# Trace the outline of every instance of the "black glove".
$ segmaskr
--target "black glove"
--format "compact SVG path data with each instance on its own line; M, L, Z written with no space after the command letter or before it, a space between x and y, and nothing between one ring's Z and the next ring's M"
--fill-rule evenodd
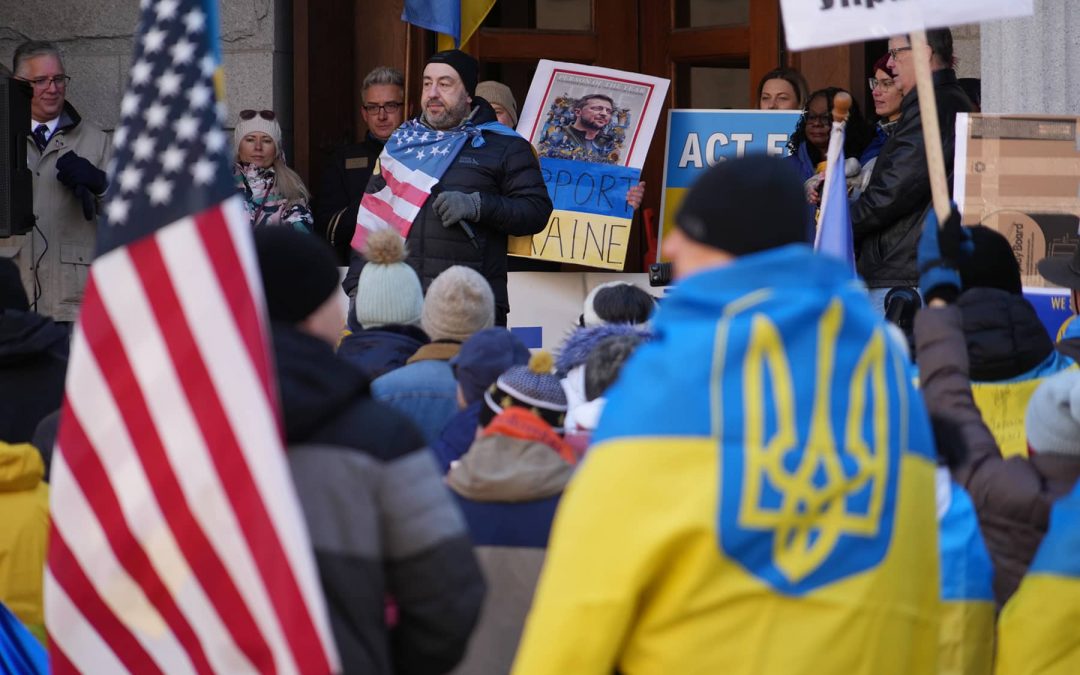
M954 302L961 291L961 281L958 269L960 263L968 258L973 252L973 244L969 231L961 225L961 218L955 204L952 204L952 210L943 227L939 227L935 211L931 208L924 221L923 229L918 248L919 289L927 302L935 298L939 298L948 302Z
M84 218L89 221L93 221L96 216L96 198L86 186L79 184L74 187L74 193L77 199L81 200Z
M106 173L73 151L64 154L59 157L56 164L57 168L57 177L59 181L71 189L76 190L78 186L84 186L94 195L102 195L106 190L108 185Z

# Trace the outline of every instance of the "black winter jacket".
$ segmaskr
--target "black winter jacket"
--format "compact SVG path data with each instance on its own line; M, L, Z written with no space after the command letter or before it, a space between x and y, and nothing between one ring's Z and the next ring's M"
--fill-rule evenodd
M971 365L972 380L988 382L1007 380L1023 375L1045 361L1054 351L1054 344L1032 305L1022 296L995 288L975 287L962 292L956 303L963 316L963 330Z
M902 116L877 159L866 189L851 206L850 213L857 257L857 270L870 288L887 288L897 286L916 286L918 281L916 254L921 225L931 203L931 192L917 91L911 91L902 100ZM958 113L972 111L971 102L958 84L954 70L946 69L932 73L947 173L952 173L955 118Z
M371 380L405 365L420 347L430 342L428 336L418 327L406 325L391 324L368 329L362 329L354 331L344 338L338 347L337 356L347 361L358 369Z
M0 440L11 443L30 442L38 422L61 406L68 356L69 332L46 317L35 313L4 309L0 314L0 394L3 402L0 406Z
M333 153L324 167L318 190L312 202L315 231L333 245L342 264L348 264L350 253L350 244L355 228L355 210L351 219L347 215L350 205L362 196L385 143L368 133L363 141L339 148Z
M443 270L455 265L464 265L479 271L490 283L495 297L496 324L503 326L510 308L507 289L507 235L530 235L542 231L553 208L533 148L523 137L483 133L484 146L474 147L468 142L444 175L415 219L407 237L409 253L407 261L417 272L424 291ZM478 222L472 225L480 246L479 251L472 245L463 229L457 226L446 228L431 206L439 193L451 191L467 193L479 192L481 196L481 214ZM474 112L473 121L477 124L496 121L494 110L485 99L473 97ZM354 296L359 272L365 262L355 251L343 287L350 296ZM366 193L377 192L385 186L385 180L376 173L367 184ZM349 210L355 223L356 202Z
M290 468L309 531L334 636L345 673L366 675L441 674L450 671L463 655L483 600L484 584L463 519L443 482L436 462L419 433L405 417L370 397L367 378L335 356L329 345L290 326L275 324L273 330ZM387 602L397 608L397 625L386 625Z

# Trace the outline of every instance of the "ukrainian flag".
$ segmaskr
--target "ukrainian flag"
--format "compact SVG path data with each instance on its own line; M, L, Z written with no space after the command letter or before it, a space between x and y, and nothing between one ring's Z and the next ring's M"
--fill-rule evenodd
M997 673L1001 675L1021 675L1025 674L1062 675L1080 673L1080 548L1080 486L1076 486L1070 495L1055 504L1051 516L1050 528L1017 592L1006 604L999 619Z
M435 32L439 33L438 48L441 51L460 47L468 42L472 35L476 32L487 15L495 4L495 0L405 0L402 16L402 20Z

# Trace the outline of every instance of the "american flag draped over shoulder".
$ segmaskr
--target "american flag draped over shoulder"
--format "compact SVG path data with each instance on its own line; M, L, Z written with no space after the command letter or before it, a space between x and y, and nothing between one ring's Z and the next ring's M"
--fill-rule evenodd
M357 225L351 245L354 250L361 251L369 233L381 229L391 228L406 238L414 220L436 185L470 138L482 145L481 131L494 125L468 125L445 131L432 130L416 120L409 120L397 129L387 141L379 158L380 173L387 183L383 189L363 196L357 215Z
M286 463L277 411L261 289L248 220L231 184L227 143L215 94L217 12L213 3L194 0L143 1L129 86L121 104L123 120L116 134L110 191L72 348L59 434L52 465L51 532L44 605L55 673L328 673L339 668L305 526Z

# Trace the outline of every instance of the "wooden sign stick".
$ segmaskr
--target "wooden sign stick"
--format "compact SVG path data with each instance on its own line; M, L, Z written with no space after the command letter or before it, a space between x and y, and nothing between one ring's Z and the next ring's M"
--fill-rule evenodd
M924 29L910 33L911 56L914 60L919 104L925 143L925 149L932 195L933 206L938 218L939 227L943 226L951 211L947 176L945 168L937 106L929 60L922 56L928 52L928 46Z

